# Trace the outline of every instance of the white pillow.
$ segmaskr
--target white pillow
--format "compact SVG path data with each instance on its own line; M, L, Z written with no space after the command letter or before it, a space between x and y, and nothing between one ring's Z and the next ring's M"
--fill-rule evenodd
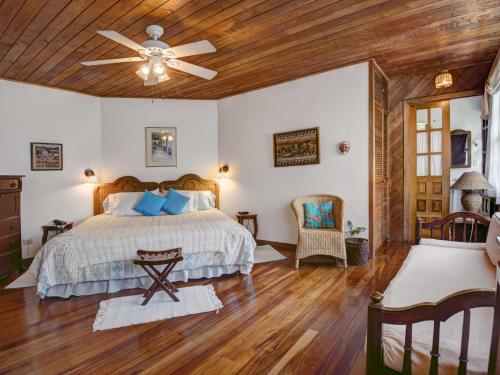
M185 196L190 198L188 202L186 204L181 212L182 213L191 213L197 211L196 206L197 196L197 192L193 191L181 190L177 190L177 192Z
M215 208L215 195L213 192L209 191L198 191L197 204L197 209L200 210L206 210Z
M176 190L180 193L191 198L186 207L192 203L192 211L181 211L184 212L194 212L194 211L211 209L215 208L215 194L210 191L203 191L181 190Z
M422 238L420 241L420 245L435 246L440 247L457 248L464 249L481 250L485 250L486 244L484 243L473 243L453 241L433 239L429 238Z
M143 214L138 212L133 209L138 202L144 194L143 192L122 192L108 195L103 202L104 214L109 214L115 216L140 216ZM151 192L160 196L159 190L157 189Z
M489 227L487 239L486 244L486 251L491 262L495 267L497 264L500 260L500 247L496 239L500 234L500 216L497 212L491 219Z

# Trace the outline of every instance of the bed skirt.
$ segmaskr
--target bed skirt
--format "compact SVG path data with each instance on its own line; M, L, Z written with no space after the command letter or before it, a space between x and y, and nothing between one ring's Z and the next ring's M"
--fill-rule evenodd
M66 284L53 286L47 289L45 295L41 295L40 298L49 297L58 297L67 298L71 296L79 296L103 293L113 293L121 290L139 288L146 289L152 284L152 279L148 276L123 279L81 282L76 284ZM168 277L170 281L181 281L186 282L190 279L211 278L218 277L225 274L231 274L239 271L242 274L249 274L252 268L244 265L230 265L228 266L213 266L190 270L182 270L172 271Z

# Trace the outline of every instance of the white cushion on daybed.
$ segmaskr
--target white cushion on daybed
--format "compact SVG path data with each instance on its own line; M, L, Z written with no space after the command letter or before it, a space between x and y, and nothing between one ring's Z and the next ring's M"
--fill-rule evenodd
M419 245L413 247L398 273L386 290L383 302L386 307L403 307L423 302L436 302L453 293L470 288L496 288L496 269L491 264L485 251L479 250ZM493 319L493 308L476 308L471 310L471 324L469 348L468 374L486 374ZM441 323L439 368L439 375L456 374L461 341L462 313L452 316L447 322ZM427 374L429 370L433 327L432 321L413 324L413 374ZM404 326L384 325L383 347L385 365L397 371L402 371L404 344Z
M489 227L486 245L486 250L489 258L492 264L495 265L500 261L500 247L496 239L500 234L500 214L496 213L491 219L490 225Z
M460 242L443 240L424 238L420 239L420 245L435 246L442 247L459 248L463 249L482 250L486 250L486 243L476 243Z

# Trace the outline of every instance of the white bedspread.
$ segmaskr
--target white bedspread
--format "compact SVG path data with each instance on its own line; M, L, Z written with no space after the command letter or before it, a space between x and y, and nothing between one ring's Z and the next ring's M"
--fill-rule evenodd
M185 259L174 269L196 269L206 266L223 266L241 265L246 274L250 272L253 264L253 253L255 242L250 232L245 228L218 210L214 209L178 215L164 215L152 217L144 216L133 216L119 217L108 215L98 215L88 219L73 229L52 239L39 250L29 270L38 278L38 293L44 295L46 290L52 286L109 279L117 279L144 275L139 267L131 265L138 249L157 250L181 247ZM111 276L117 267L122 268L116 277ZM106 272L101 272L104 267Z
M463 249L420 245L413 247L399 272L387 288L383 302L386 307L402 307L423 302L436 302L452 293L471 288L495 288L496 284L495 269L489 261L484 250ZM493 308L476 308L471 310L468 374L486 374L493 321ZM447 322L441 322L439 369L439 375L456 374L461 341L463 313L452 316ZM428 374L430 363L430 354L432 344L433 322L423 322L413 325L412 360L413 375ZM385 365L397 371L402 371L404 347L404 326L384 325L383 344Z

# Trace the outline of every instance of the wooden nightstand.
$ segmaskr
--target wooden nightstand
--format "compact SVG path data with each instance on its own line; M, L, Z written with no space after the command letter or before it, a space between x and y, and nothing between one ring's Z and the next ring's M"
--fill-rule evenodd
M249 214L237 214L236 217L238 222L242 225L249 229L249 225L251 220L253 223L253 230L252 234L255 240L257 237L258 229L257 214L253 214L247 213Z
M44 244L48 241L50 233L54 232L54 234L50 237L52 238L64 232L69 230L73 228L73 223L71 222L69 223L68 223L63 226L50 225L46 225L42 226L43 231L42 244Z

